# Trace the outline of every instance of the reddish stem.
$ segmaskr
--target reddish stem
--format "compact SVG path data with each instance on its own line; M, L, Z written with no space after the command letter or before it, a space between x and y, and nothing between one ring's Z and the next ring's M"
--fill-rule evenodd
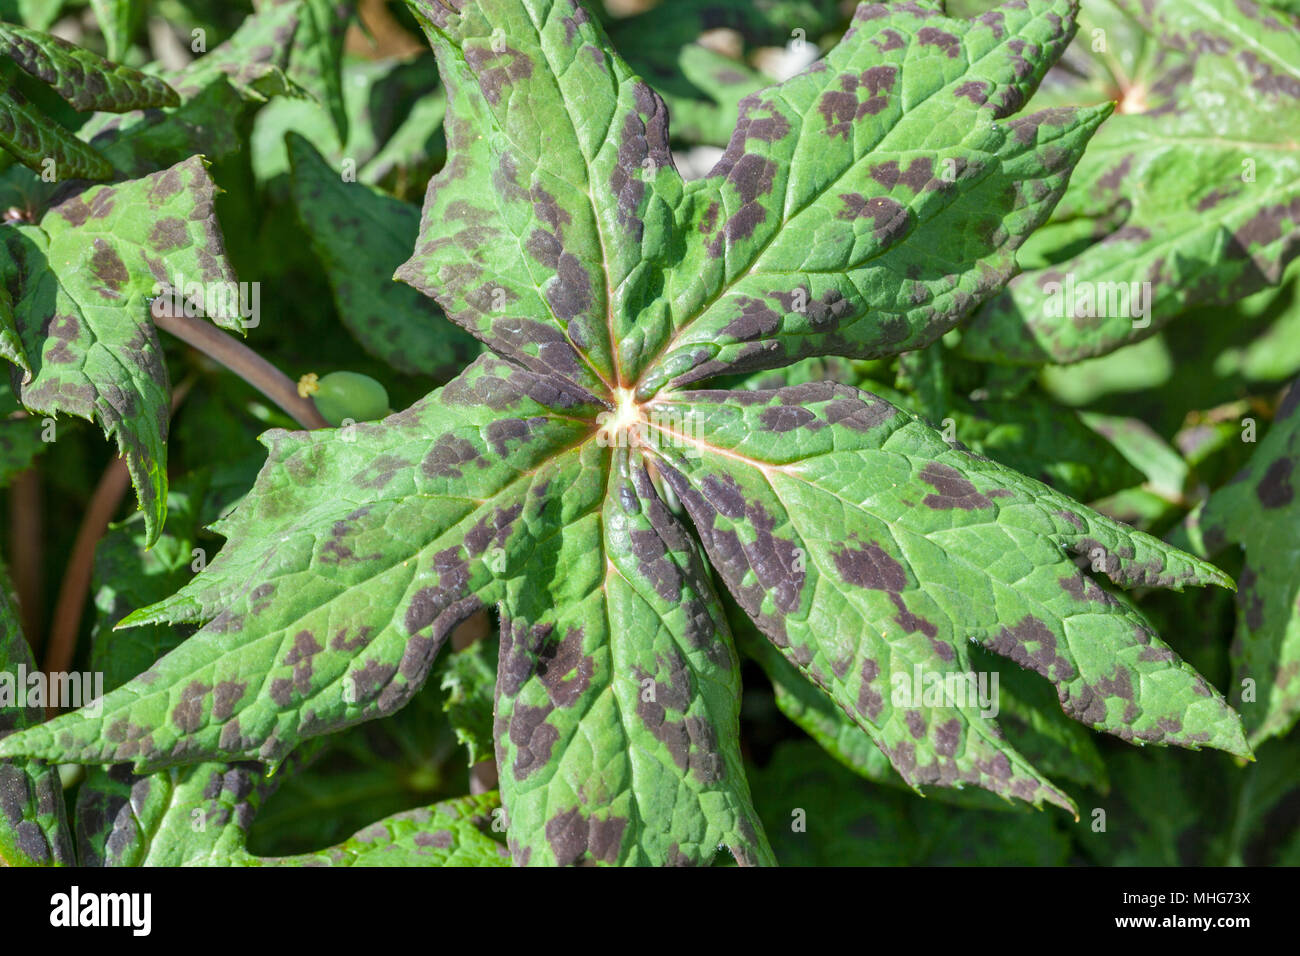
M247 346L209 322L186 316L172 314L165 299L161 298L154 301L151 312L156 325L205 354L237 375L272 401L303 427L307 429L330 427L311 400L300 396L295 382Z

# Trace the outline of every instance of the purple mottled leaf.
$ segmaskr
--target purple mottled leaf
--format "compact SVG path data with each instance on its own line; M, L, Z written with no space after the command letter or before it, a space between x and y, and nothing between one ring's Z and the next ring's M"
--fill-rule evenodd
M1068 231L1079 246L1016 278L1004 293L987 304L964 332L961 349L972 358L1009 364L1070 363L1105 354L1152 335L1191 308L1226 304L1281 282L1286 267L1300 252L1300 155L1296 149L1295 113L1300 106L1300 18L1248 0L1164 0L1156 5L1123 1L1128 29L1148 34L1147 45L1164 48L1169 57L1144 59L1144 73L1124 77L1119 114L1106 123L1082 159L1055 216L1055 231ZM1103 51L1086 57L1097 72L1114 70L1114 59ZM1092 92L1073 91L1076 101L1090 101Z
M160 78L106 60L91 51L75 45L59 37L0 21L0 52L8 56L30 75L49 85L77 111L101 111L116 112L178 105L179 100L175 92Z
M1075 807L1049 774L1093 781L1080 741L1080 724L1133 742L1250 754L1237 714L1171 649L1119 587L1232 586L1222 572L1007 467L969 453L880 397L791 372L792 388L700 391L683 387L715 375L780 367L806 356L882 357L926 345L999 290L1016 268L1016 249L1053 208L1083 147L1109 107L1016 115L1075 31L1069 0L1014 0L969 22L948 19L928 2L859 6L851 30L818 66L746 101L729 149L710 177L687 185L672 166L665 106L615 52L585 7L573 0L409 0L435 48L447 94L448 163L429 184L414 253L397 273L491 349L448 385L382 422L263 436L271 454L253 489L214 529L227 539L218 557L177 593L121 622L200 625L199 632L104 700L102 715L78 711L0 742L0 754L87 763L124 762L170 774L198 761L281 761L302 742L403 708L424 681L452 626L493 606L500 622L493 717L502 813L492 821L516 864L707 864L722 850L742 864L773 862L739 754L740 668L720 591L723 587L802 685L846 720L813 729L860 754L874 747L912 787L970 785L1008 799ZM410 851L411 820L389 821L316 859L341 864ZM1003 734L993 676L1005 666L1022 679L1007 695ZM203 841L177 840L171 859L204 859ZM244 787L208 787L236 815ZM927 407L943 389L921 386Z
M156 331L149 318L147 301L163 287L199 282L206 288L235 289L235 275L227 261L213 206L215 187L200 156L136 180L91 188L54 206L34 225L7 225L3 234L14 325L29 366L15 373L17 399L30 411L51 414L67 413L99 422L107 437L114 438L126 459L150 536L158 534L166 508L166 439L169 416L169 384ZM214 322L237 329L240 317L233 313L212 316Z

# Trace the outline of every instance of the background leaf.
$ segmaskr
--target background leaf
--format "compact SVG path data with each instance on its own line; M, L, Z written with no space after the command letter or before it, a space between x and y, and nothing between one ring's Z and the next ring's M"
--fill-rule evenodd
M6 54L25 71L50 86L78 112L94 110L119 113L139 109L175 106L180 102L177 95L167 84L158 78L110 61L120 59L121 50L110 54L108 61L94 53L55 36L0 22L0 51ZM127 11L134 3L112 0L112 6ZM106 5L110 0L96 0Z
M481 350L477 342L448 321L436 304L410 287L394 282L392 276L414 243L419 227L419 210L363 184L345 181L306 140L294 133L287 134L293 170L293 195L297 211L331 282L340 319L365 350L402 371L443 381Z
M0 866L71 865L75 863L58 770L36 759L0 760ZM29 687L25 677L38 673L29 647L20 627L10 590L7 574L0 567L0 673L4 679L0 684L0 740L15 731L40 722L40 707L19 706L18 694L26 700Z
M151 539L159 533L166 507L166 446L169 384L146 301L164 285L185 285L185 279L232 288L236 279L224 255L224 246L212 206L215 188L199 156L163 172L120 184L96 187L64 201L43 216L38 226L14 226L5 231L5 252L11 264L8 285L13 300L15 324L31 366L17 387L21 404L36 413L68 413L99 421L107 437L115 438L127 462ZM212 317L221 325L239 327L238 315Z
M948 866L1062 866L1070 854L1068 840L1048 813L1001 814L993 811L955 808L887 789L856 777L818 752L812 742L793 742L779 748L766 768L753 774L760 811L782 861L793 866L888 866L911 865Z
M1300 713L1300 571L1295 544L1295 529L1300 500L1296 492L1300 474L1300 387L1292 383L1271 427L1246 466L1232 481L1210 498L1200 519L1203 538L1215 551L1228 542L1242 546L1245 564L1239 578L1237 635L1233 645L1234 679L1243 693L1249 679L1255 700L1240 705L1254 743L1289 732Z
M1147 9L1125 2L1122 7L1162 45L1183 55L1148 87L1130 86L1124 95L1129 106L1105 124L1075 172L1069 190L1054 215L1057 221L1094 222L1081 250L1063 249L1044 267L1015 279L1006 292L988 304L964 332L961 349L971 358L1002 363L1077 362L1149 336L1190 307L1228 303L1281 281L1285 267L1300 251L1295 238L1300 220L1300 162L1294 148L1294 127L1285 120L1300 95L1300 32L1295 19L1249 0L1172 0ZM1073 299L1065 297L1066 286L1081 290ZM1081 298L1085 289L1094 295L1091 306Z
M145 9L144 0L90 0L90 4L107 44L108 58L115 61L122 60L130 44L133 31L137 27Z
M112 165L92 148L31 107L9 79L0 74L0 145L30 169L64 178L106 179L113 175ZM46 163L53 163L52 170Z

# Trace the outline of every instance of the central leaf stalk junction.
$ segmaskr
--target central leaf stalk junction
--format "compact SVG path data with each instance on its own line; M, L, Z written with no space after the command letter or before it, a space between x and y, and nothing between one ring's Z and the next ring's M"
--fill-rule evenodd
M614 389L614 410L600 413L597 417L599 428L597 435L597 443L603 447L629 447L636 444L645 437L646 420L642 405L636 400L634 389L621 387Z

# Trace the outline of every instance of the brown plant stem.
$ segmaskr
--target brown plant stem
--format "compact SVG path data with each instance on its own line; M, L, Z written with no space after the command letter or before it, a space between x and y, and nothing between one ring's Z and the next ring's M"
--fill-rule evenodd
M273 365L233 337L207 321L186 316L172 314L165 299L159 298L153 304L151 312L156 325L233 372L268 398L305 429L330 427L311 400L298 395L296 383Z
M421 39L408 32L390 12L384 0L361 0L358 11L359 24L354 23L349 27L346 38L346 52L374 60L389 58L407 58L424 52L427 48Z
M130 483L130 475L123 459L115 459L103 473L84 514L60 588L43 664L45 673L65 671L71 663L92 573L95 547L118 509ZM151 315L156 325L235 373L277 405L306 429L329 426L311 401L298 395L296 384L277 368L237 340L205 321L172 313L165 299L157 299L151 307ZM192 384L188 380L174 390L172 400L173 414Z
M121 505L130 484L129 471L124 458L115 458L107 466L95 488L82 519L60 587L42 666L44 673L66 672L71 663L92 576L95 549ZM173 389L170 406L171 415L175 413L193 385L193 379L187 379ZM59 708L47 707L47 719Z
M45 673L66 672L72 660L84 606L90 585L95 548L120 506L130 483L130 475L124 458L116 458L111 461L98 482L82 519L59 590L42 666ZM47 706L47 717L58 708Z

